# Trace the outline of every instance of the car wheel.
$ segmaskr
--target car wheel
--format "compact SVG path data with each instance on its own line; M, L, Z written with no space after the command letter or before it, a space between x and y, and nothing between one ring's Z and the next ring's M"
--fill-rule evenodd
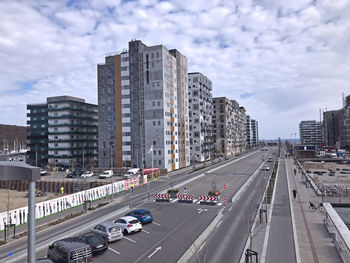
M125 229L124 228L123 234L128 235L130 233Z

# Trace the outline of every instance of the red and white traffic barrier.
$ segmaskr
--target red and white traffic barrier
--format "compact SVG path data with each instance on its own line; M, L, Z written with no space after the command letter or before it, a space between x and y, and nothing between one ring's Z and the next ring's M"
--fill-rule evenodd
M202 201L217 201L217 197L215 196L199 196L199 200Z
M170 199L170 194L168 194L156 193L155 195L156 199Z
M178 194L177 197L178 199L185 200L193 200L194 199L194 195L186 194Z

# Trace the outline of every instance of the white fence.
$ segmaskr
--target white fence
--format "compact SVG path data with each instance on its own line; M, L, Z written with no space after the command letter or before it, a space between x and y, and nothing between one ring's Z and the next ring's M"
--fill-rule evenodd
M138 177L127 179L113 183L71 194L67 195L54 199L38 203L36 203L35 214L36 220L68 209L74 207L81 205L86 201L92 201L97 200L113 193L118 193L130 189L130 185L133 183L135 187L147 183L147 175L144 175L141 181L142 177ZM4 224L14 224L19 225L27 223L28 217L28 206L16 209L6 212L0 213L0 230L4 230Z

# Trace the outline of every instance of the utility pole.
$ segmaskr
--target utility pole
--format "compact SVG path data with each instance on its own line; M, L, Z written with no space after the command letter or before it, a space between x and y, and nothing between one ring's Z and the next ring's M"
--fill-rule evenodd
M36 163L36 167L38 167L38 161L37 150L38 146L36 143L35 148L35 155Z

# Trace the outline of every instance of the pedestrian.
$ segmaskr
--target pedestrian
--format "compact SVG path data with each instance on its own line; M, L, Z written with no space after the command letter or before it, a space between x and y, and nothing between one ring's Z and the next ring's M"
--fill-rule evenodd
M297 191L298 190L294 189L292 191L294 199L295 201L296 199Z
M295 174L295 177L297 172L295 168L294 170L294 176Z

